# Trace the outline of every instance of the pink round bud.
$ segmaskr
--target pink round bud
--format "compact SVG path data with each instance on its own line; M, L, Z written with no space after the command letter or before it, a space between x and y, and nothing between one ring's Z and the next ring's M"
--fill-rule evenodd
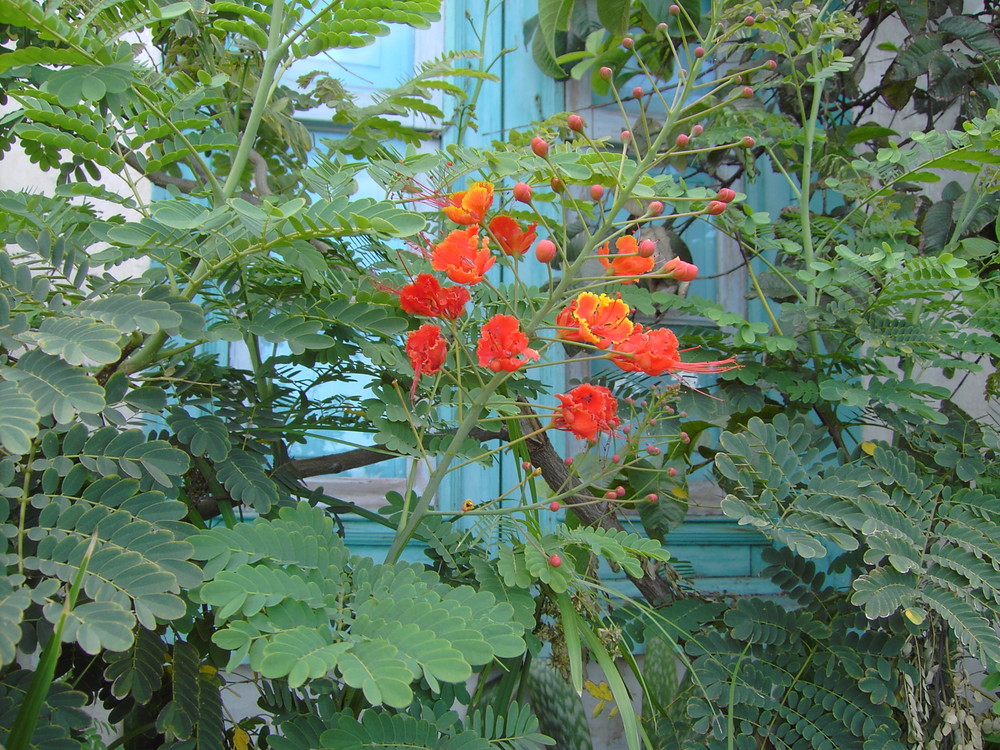
M531 203L532 199L532 190L531 186L523 182L519 182L514 185L513 192L514 199L519 202L527 204Z
M688 146L690 139L688 135L682 133L677 136L675 140L676 146L679 148L685 148Z
M529 471L533 468L531 463L528 461L523 461L521 465L522 469L525 471Z
M653 216L657 216L661 215L664 209L663 203L659 201L653 201L649 204L648 209L649 213Z
M571 466L573 463L573 458L571 457L566 457L564 460L564 464L567 466Z
M620 136L620 137L623 142L627 142L631 139L632 135L629 130L622 130Z
M681 440L685 443L689 443L690 441L690 436L685 432L681 432L680 435Z
M560 510L561 506L559 502L558 501L554 501L550 503L549 507L550 511L555 512L559 510Z
M579 114L570 114L567 119L567 125L572 131L581 132L584 128L584 120Z
M608 500L612 500L617 499L618 495L614 490L610 490L604 493L604 498Z
M670 477L675 477L677 474L676 468L671 467L669 468L668 468L667 472Z
M633 88L632 94L633 98L637 99L641 99L645 94L644 90L641 86L637 86Z
M646 496L646 500L651 503L656 502L658 499L658 495L655 493L650 493Z
M561 567L562 561L559 555L553 554L548 559L549 564L553 567Z
M701 46L697 46L693 51L694 57L699 59L704 57L705 53L705 49Z
M731 81L734 85L740 85L743 83L743 79L742 75L737 74L737 75L732 76Z
M632 49L634 45L634 39L630 37L625 37L622 41L622 46L626 49Z
M770 71L776 70L777 66L777 61L770 59L765 62L765 68Z
M549 149L549 144L545 139L535 136L531 142L531 149L536 155L544 158L548 155Z
M730 203L735 199L736 195L735 191L729 188L723 188L718 191L716 196L716 200L726 203Z
M565 187L562 179L557 176L553 176L550 181L550 186L553 191L557 192L561 192Z
M741 91L741 96L744 98L751 98L754 94L753 88L749 86L745 86Z
M607 81L611 80L613 73L612 69L607 66L602 66L599 71L599 75L602 79Z
M615 492L618 498L619 497L623 497L626 493L626 489L622 486L620 485L615 488Z
M659 449L654 445L650 445L646 447L646 449L647 453L651 455L656 455Z
M595 184L590 187L590 194L593 200L598 201L602 199L605 192L605 188L599 184Z
M554 243L550 240L545 239L538 242L535 249L536 258L539 262L547 264L552 262L556 255L557 249ZM567 458L567 466L572 462L572 458Z
M741 141L741 145L746 148L751 148L755 146L755 142L754 138L748 135L743 137Z
M637 250L639 256L645 258L651 257L655 251L656 243L648 238L639 242Z
M704 128L701 124L697 124L691 127L691 136L696 137L700 136L704 132Z
M668 10L671 15L675 16L679 15L681 8L677 5L672 3Z
M617 454L615 454L611 456L611 462L616 464L620 462L620 456Z
M754 16L749 15L744 18L744 23L747 27L751 27L755 24L756 20Z
M721 201L713 200L708 203L706 209L706 213L713 215L720 215L726 210L727 204Z
M632 428L630 425L626 425L622 427L622 432L627 435L631 432Z
M662 32L666 30L668 26L668 24L664 22L662 22L657 25L657 30Z

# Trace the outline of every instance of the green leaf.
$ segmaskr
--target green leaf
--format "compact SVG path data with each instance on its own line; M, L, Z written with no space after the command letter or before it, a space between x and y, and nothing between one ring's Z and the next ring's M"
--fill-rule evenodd
M63 642L76 641L84 651L90 654L98 654L101 650L118 651L126 651L133 643L133 630L136 624L134 615L115 601L80 603L68 613L62 638ZM56 622L62 613L62 604L53 602L44 608L45 617L51 622Z
M196 456L206 456L214 462L220 462L226 459L232 447L227 426L218 417L207 415L196 417L192 417L182 412L176 412L168 418L168 424L182 443L189 446L192 454Z
M399 657L395 646L385 641L366 641L356 645L350 652L342 654L338 663L338 668L347 684L354 688L362 690L367 701L373 705L386 705L402 709L410 705L413 695L409 686L414 676Z
M0 441L4 450L13 455L23 455L31 450L31 441L37 436L39 428L38 423L41 416L36 409L35 400L29 395L21 392L13 382L0 382Z
M138 703L146 703L159 688L161 684L167 657L166 646L157 634L144 628L139 628L132 647L123 652L109 652L102 655L108 665L104 672L105 679L111 681L111 691L114 696L120 699L130 696Z
M544 40L548 53L554 58L557 53L555 41L557 31L566 31L574 4L574 0L538 0L538 29L536 33L541 34Z
M98 319L108 324L121 333L130 333L137 330L147 334L152 334L161 331L176 331L182 322L181 315L172 309L170 304L164 301L147 299L131 295L111 295L106 297L83 301L67 310L67 314Z
M90 320L83 319L49 318L42 322L37 332L28 332L20 336L23 341L36 343L43 352L60 357L71 365L82 365L91 363L106 364L117 361L122 353L118 345L121 334L112 327Z
M104 393L97 381L78 369L58 358L38 351L29 351L20 358L15 368L3 370L0 374L7 380L16 382L19 391L33 399L36 409L43 415L51 413L58 422L64 424L71 422L78 414L99 414L105 407Z
M624 36L628 30L631 10L631 0L597 0L597 12L599 20L610 33L615 36Z
M854 593L850 599L853 604L864 606L866 615L870 620L889 616L901 607L906 607L911 605L917 593L916 587L917 579L913 573L902 573L890 568L880 568L856 579L853 585Z
M0 582L0 667L6 667L15 661L18 645L21 640L21 625L24 613L31 603L30 590L22 586L12 586L10 578L2 578Z
M234 448L225 460L217 464L216 469L218 478L236 501L250 506L262 514L267 513L273 505L278 502L278 495L274 483L261 466L260 461L254 455Z

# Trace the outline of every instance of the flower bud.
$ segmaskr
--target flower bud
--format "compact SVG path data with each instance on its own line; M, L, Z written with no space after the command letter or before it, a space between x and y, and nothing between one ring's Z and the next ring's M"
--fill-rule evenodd
M632 94L633 98L638 99L642 99L645 93L641 86L637 86L633 88Z
M743 98L749 98L753 97L754 93L753 88L749 86L745 86L740 93Z
M669 468L668 468L667 472L670 477L675 477L677 474L676 468L671 467Z
M619 454L615 454L611 456L611 462L616 464L620 462L621 459Z
M602 199L605 192L605 188L599 184L595 184L590 187L590 194L593 200L598 201Z
M579 114L570 114L567 119L567 125L572 131L581 132L584 128L584 120Z
M548 559L549 564L553 567L558 567L562 565L562 561L559 555L553 554Z
M622 130L620 136L620 137L623 142L627 142L631 139L632 135L629 130Z
M618 498L617 494L614 490L610 490L604 493L604 498L608 500L613 500Z
M743 137L741 141L741 145L746 148L751 148L755 146L755 139L748 135Z
M690 437L688 433L681 431L680 436L681 440L685 443L690 443L691 438Z
M655 251L655 242L648 239L646 239L639 242L637 251L639 256L646 258L651 257Z
M688 146L690 139L688 135L683 133L676 136L675 143L678 148L685 148Z
M735 199L736 195L735 191L729 188L723 188L718 191L716 196L716 200L725 203L730 203Z
M767 70L772 71L776 70L777 66L777 61L770 59L765 62L765 66Z
M522 469L525 471L530 471L532 468L532 464L528 461L523 461L521 465Z
M531 186L523 182L519 182L514 185L513 192L514 199L519 202L527 204L531 203L532 199L532 190Z
M699 124L695 124L691 129L691 136L696 137L700 136L704 131L704 127Z
M566 457L563 462L566 466L570 466L574 463L572 462L574 461L572 457Z
M657 30L663 32L667 29L668 25L667 23L663 22L662 22L657 25Z
M626 489L622 486L620 485L615 488L615 492L618 498L619 497L623 497L626 493Z
M555 257L557 249L554 243L550 240L545 239L538 242L535 249L536 260L546 264L551 263ZM569 466L572 462L572 458L566 458Z
M701 46L697 46L693 51L694 57L699 59L704 57L705 53L705 49Z
M674 279L678 281L687 282L693 281L699 275L697 266L675 257L669 260L664 266L662 270L662 274L671 274Z
M634 44L634 39L630 37L625 37L622 41L622 46L626 49L632 50Z
M646 497L647 501L651 503L656 502L658 499L658 495L655 493L649 493Z
M550 181L550 185L551 189L555 192L562 192L565 186L561 178L557 176L553 176Z
M727 204L724 202L718 200L714 200L709 202L706 208L706 213L713 215L720 215L726 210Z
M744 18L744 23L747 27L751 27L755 24L756 20L754 16L749 15Z
M668 10L671 15L675 16L679 15L681 8L677 5L672 3Z
M549 507L550 511L555 512L559 510L560 510L561 506L559 502L558 501L554 501L550 503Z
M544 158L548 155L549 149L549 145L546 140L540 137L534 137L531 142L531 150L537 155Z
M659 201L652 201L648 206L649 213L653 216L657 216L661 215L664 209L663 203Z
M756 23L764 23L767 19L766 15L762 13L759 13L756 17Z
M610 81L612 77L613 73L612 69L607 66L602 66L599 70L599 75L603 80Z

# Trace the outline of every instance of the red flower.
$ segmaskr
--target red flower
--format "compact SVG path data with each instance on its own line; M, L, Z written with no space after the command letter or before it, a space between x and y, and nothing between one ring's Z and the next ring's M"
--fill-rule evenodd
M423 374L432 375L438 373L445 361L447 353L447 342L441 337L439 325L424 324L419 328L409 333L406 341L405 350L409 359L414 372L414 377L411 389L411 400L415 397L418 381Z
M670 329L645 329L640 325L636 325L631 335L624 341L616 345L611 353L611 360L620 368L626 371L642 372L653 377L673 372L713 373L726 371L738 367L734 359L709 362L681 362L678 340Z
M400 303L403 310L414 315L445 318L455 320L465 312L465 304L470 300L470 294L467 289L458 286L442 287L433 274L421 273L409 284L400 289Z
M633 235L624 235L615 242L618 251L613 259L609 259L609 243L605 243L598 251L599 259L602 265L616 276L638 276L649 272L654 267L654 260L650 257L643 257L639 254L637 241ZM620 283L636 283L637 278L629 278Z
M679 281L686 282L692 281L697 277L698 271L697 266L682 260L680 258L674 257L663 266L662 273L672 273L674 279Z
M532 223L522 230L518 222L509 216L499 215L490 221L489 230L498 242L502 251L508 256L519 257L531 247L537 237L536 223Z
M560 404L555 413L553 425L557 429L569 431L579 438L595 442L599 432L610 432L620 425L620 420L617 414L617 401L606 387L587 384L582 384L566 394L557 394Z
M539 356L538 352L527 347L529 339L520 329L518 320L514 316L497 314L482 327L477 349L477 355L480 366L496 372L505 371L512 372L517 370L530 359L537 360Z
M449 218L456 223L464 225L472 225L481 223L484 219L493 202L494 186L488 182L476 182L467 190L454 192L449 196L448 203L442 210Z
M445 239L435 247L431 255L432 267L436 270L445 272L453 282L472 285L482 281L486 272L494 265L495 259L488 249L488 238L483 238L481 243L476 226L467 229L452 231Z
M634 324L628 317L632 309L621 299L615 299L603 294L599 295L588 292L584 292L557 316L556 322L559 338L572 342L593 344L601 349L606 349L612 344L625 340L632 332Z

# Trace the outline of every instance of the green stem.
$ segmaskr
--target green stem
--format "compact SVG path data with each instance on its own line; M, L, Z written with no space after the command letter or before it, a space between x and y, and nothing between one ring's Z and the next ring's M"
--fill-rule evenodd
M451 468L451 464L457 454L461 444L477 424L480 413L496 389L508 375L502 372L494 375L485 385L476 399L470 404L464 419L459 425L448 446L431 475L425 488L416 506L411 510L408 518L401 525L385 558L386 563L393 563L397 561L425 515L442 481Z
M267 48L263 67L249 116L228 176L222 188L222 199L227 200L234 195L242 178L242 174L257 136L258 130L271 94L275 72L282 54L287 50L281 41L284 11L284 0L274 0L272 5Z
M823 91L823 81L818 80L813 83L812 99L809 114L805 124L805 140L800 180L801 186L799 197L799 213L802 232L802 253L805 266L810 269L815 258L812 234L810 205L813 164L813 156L816 134L816 128ZM811 330L808 336L815 362L821 352L821 344L817 330ZM815 285L808 285L806 292L806 301L809 306L816 306L818 298L818 291ZM818 68L818 54L814 51L812 55L813 68Z

